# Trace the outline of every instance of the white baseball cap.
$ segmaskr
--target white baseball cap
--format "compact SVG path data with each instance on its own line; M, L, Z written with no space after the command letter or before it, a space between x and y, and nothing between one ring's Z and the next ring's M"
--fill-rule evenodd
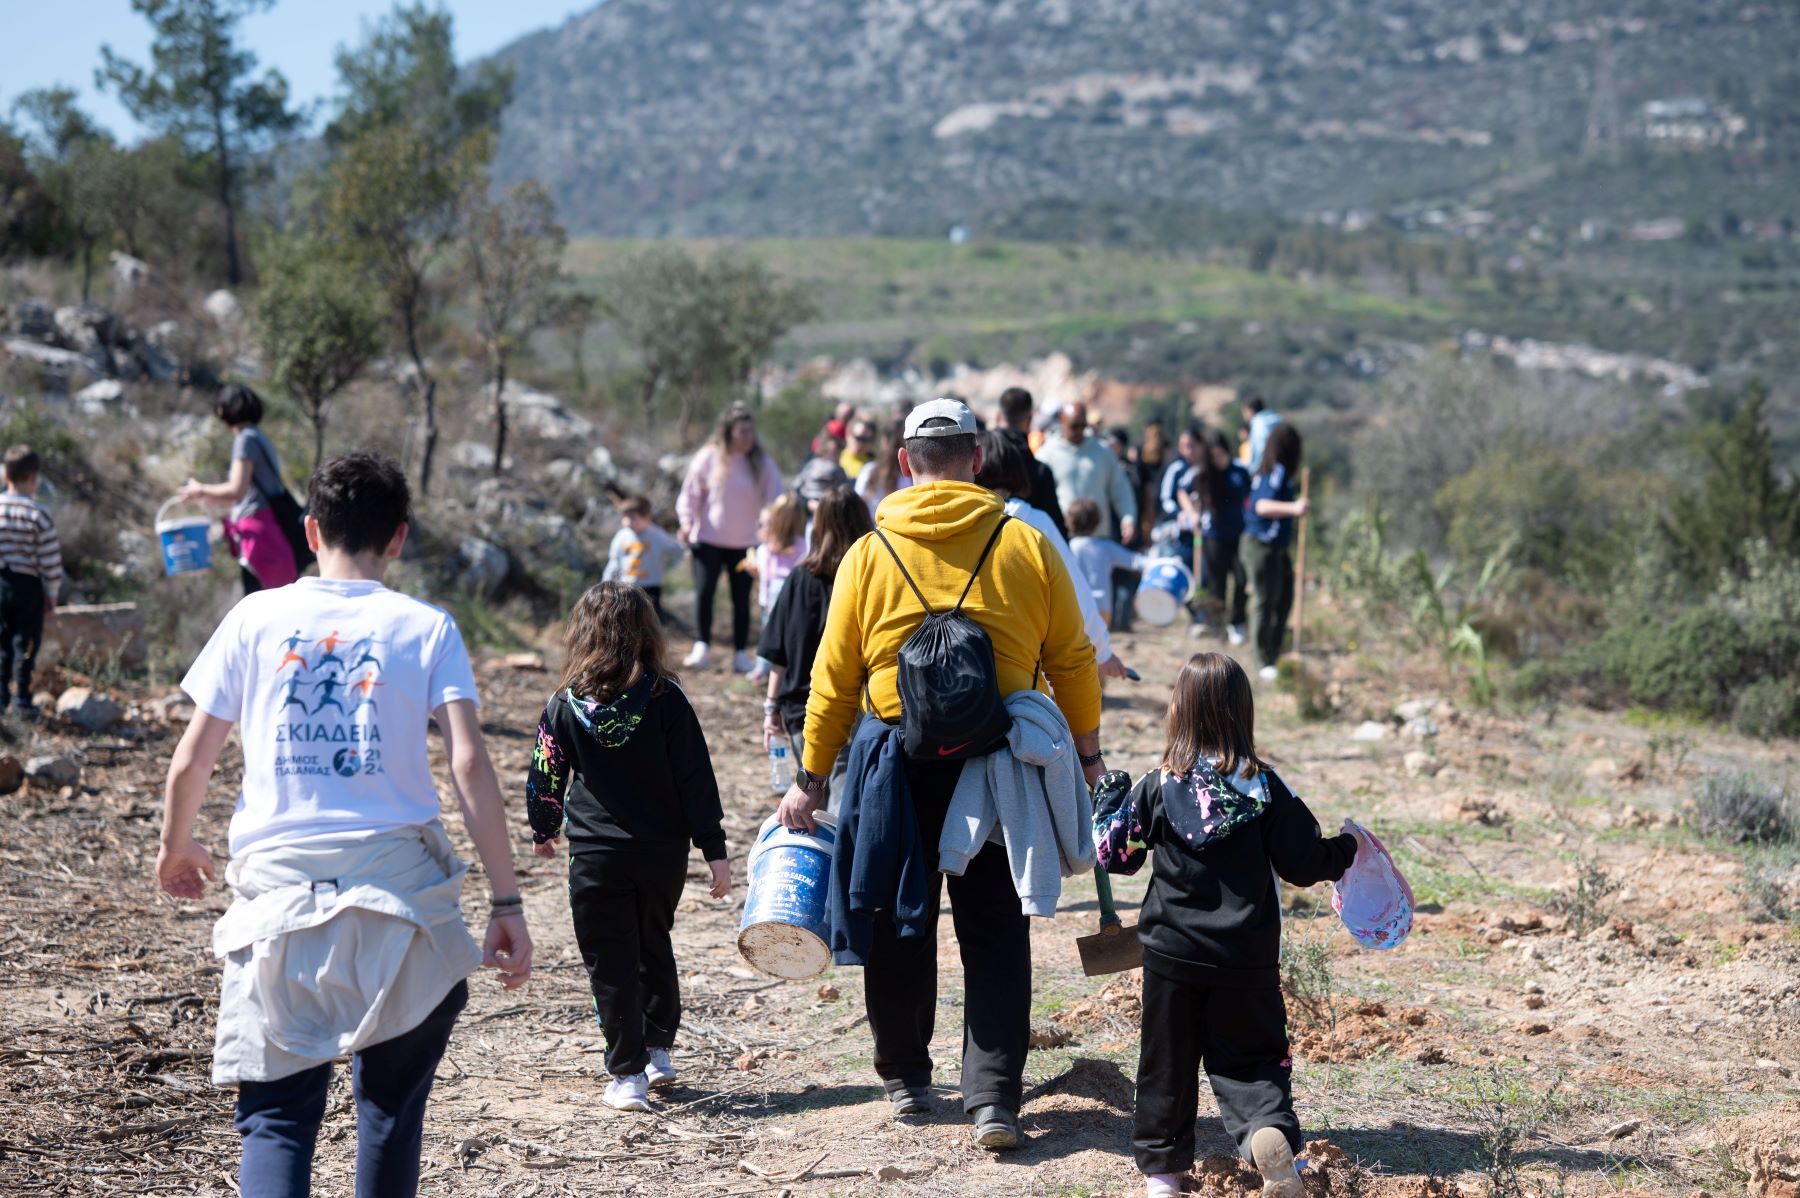
M905 420L903 438L959 436L975 434L978 430L974 415L966 405L957 399L939 398L922 404L912 409ZM947 419L953 423L926 428L922 426L933 419Z

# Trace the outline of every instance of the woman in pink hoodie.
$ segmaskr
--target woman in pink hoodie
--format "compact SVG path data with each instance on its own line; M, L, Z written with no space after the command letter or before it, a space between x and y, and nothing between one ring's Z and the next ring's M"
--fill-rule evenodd
M781 474L759 445L752 411L736 404L721 414L713 436L691 461L676 505L680 538L692 547L696 595L697 639L683 664L691 668L706 668L710 663L709 647L716 592L722 574L729 579L733 620L734 671L748 674L755 666L748 652L752 577L737 567L758 541L758 515L782 490Z

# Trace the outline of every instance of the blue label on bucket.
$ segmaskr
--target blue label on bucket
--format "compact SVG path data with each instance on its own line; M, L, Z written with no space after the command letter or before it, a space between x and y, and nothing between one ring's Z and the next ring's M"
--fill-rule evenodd
M1177 558L1160 558L1147 563L1136 597L1135 610L1147 622L1160 626L1173 622L1189 595L1192 585L1192 575L1186 563Z
M778 826L763 833L749 864L749 883L742 927L770 921L798 926L826 940L828 930L827 889L831 860L832 829L822 825L816 835L795 833Z
M212 563L208 521L196 521L158 529L166 573L170 577L181 574L209 570Z

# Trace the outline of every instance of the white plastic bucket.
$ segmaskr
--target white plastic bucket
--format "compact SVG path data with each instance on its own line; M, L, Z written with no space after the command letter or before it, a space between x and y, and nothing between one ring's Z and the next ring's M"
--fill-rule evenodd
M835 839L835 825L827 812L814 815L819 828L814 835L784 827L774 815L765 820L749 858L747 895L738 941L740 952L751 965L769 975L789 979L807 979L822 973L831 962L827 897Z
M1153 560L1146 564L1134 603L1134 609L1138 618L1153 626L1167 626L1178 620L1192 589L1192 574L1187 564L1177 557L1166 557Z
M178 496L166 501L157 512L155 528L160 544L165 573L169 577L210 570L212 565L210 534L214 521L208 516L168 518L170 509L184 501Z

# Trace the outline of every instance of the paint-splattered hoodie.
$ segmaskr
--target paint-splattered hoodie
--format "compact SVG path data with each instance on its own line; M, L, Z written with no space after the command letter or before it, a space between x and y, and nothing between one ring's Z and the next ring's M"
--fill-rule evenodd
M1133 875L1153 852L1153 877L1140 913L1139 932L1147 968L1193 984L1251 988L1278 985L1280 918L1276 875L1296 887L1340 879L1356 855L1356 841L1347 833L1325 839L1309 808L1269 769L1227 781L1209 761L1190 771L1154 770L1133 786L1128 775L1116 770L1102 777L1095 794L1095 839L1099 866L1111 874Z
M572 852L610 851L661 852L685 858L690 841L709 862L726 857L720 797L703 732L685 693L671 680L645 676L607 705L566 690L551 696L540 721L527 784L527 813L536 843L567 835Z

